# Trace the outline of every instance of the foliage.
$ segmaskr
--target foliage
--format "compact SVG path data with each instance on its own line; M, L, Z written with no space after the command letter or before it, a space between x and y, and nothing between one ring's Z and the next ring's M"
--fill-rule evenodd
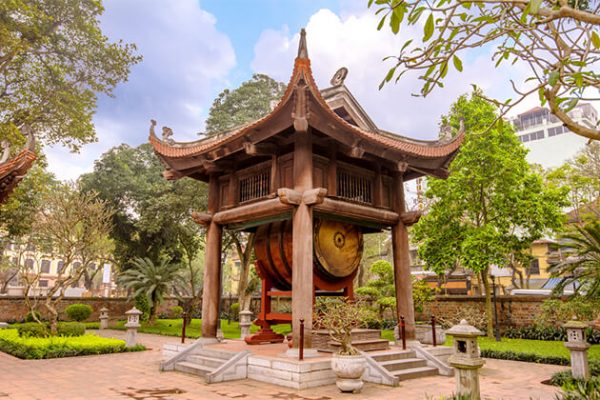
M432 301L435 297L434 292L424 279L423 280L412 277L412 294L415 311L422 314L423 310L424 304Z
M65 309L67 316L72 320L80 322L85 320L89 318L93 311L92 306L85 304L72 304Z
M155 263L148 258L138 258L133 261L133 267L120 274L118 280L124 287L133 291L130 297L135 297L141 294L145 295L148 299L150 307L149 320L152 324L155 321L157 309L162 302L165 295L171 291L173 286L180 279L179 272L180 265L172 263L170 260L164 259L157 263Z
M330 299L319 299L316 308L316 314L314 320L317 327L328 330L331 339L340 344L338 354L343 355L356 355L360 353L352 346L351 330L364 327L364 323L365 317L368 312L367 308L362 304L358 302L353 302L347 299L337 298Z
M42 338L51 336L46 323L30 322L25 323L21 324L17 327L19 337L25 337L23 338L34 337L38 337Z
M556 399L561 400L600 400L600 377L594 377L586 381L580 381L582 380L567 382L562 388L564 393L556 396Z
M264 74L253 74L251 79L242 83L237 89L233 90L226 89L220 93L214 101L209 111L209 116L206 121L206 135L211 136L228 131L236 127L258 119L269 113L271 109L271 102L281 98L285 90L285 84L276 81Z
M536 326L521 327L519 328L509 328L505 331L503 336L507 338L520 339L542 340L547 341L559 341L563 342L567 340L566 330L562 327L534 325ZM587 342L591 344L600 344L600 331L590 328L585 330Z
M174 181L167 181L161 176L164 167L154 153L151 144L143 144L136 148L123 144L107 151L95 162L94 171L80 176L80 184L83 191L94 191L115 210L113 217L113 228L110 234L115 243L115 258L122 271L130 268L135 257L147 257L157 264L163 256L172 259L174 263L181 263L193 271L186 273L187 284L185 296L199 296L201 276L200 269L196 259L203 246L199 225L193 222L190 217L192 211L206 210L207 194L206 184L192 179L182 179Z
M577 380L573 378L571 370L561 371L553 374L550 380L550 384L557 386L562 386L571 383L575 383ZM600 360L589 360L589 367L591 377L596 377L600 376Z
M84 336L86 328L85 324L78 322L59 322L57 326L57 335L64 337L69 337Z
M148 321L150 313L150 303L148 299L148 296L144 293L139 293L134 297L135 307L142 312L142 316L141 314L140 319L142 321Z
M174 306L170 308L172 318L181 318L183 315L184 310L183 307L179 306Z
M550 299L544 300L541 306L541 312L536 319L537 323L544 326L552 325L563 324L570 320L575 316L579 321L592 321L597 319L600 308L600 299L588 298L584 298L580 296L574 296L566 301L555 299Z
M548 104L552 113L573 132L591 139L600 139L600 129L575 122L567 113L576 106L580 99L597 99L597 96L587 97L586 89L600 87L600 74L594 66L600 59L600 36L597 29L600 24L600 2L584 0L566 0L559 2L552 0L526 0L517 2L480 0L467 2L459 0L442 0L435 2L420 0L401 1L395 0L369 0L369 7L375 3L379 8L377 14L382 14L378 29L382 29L387 20L394 35L402 29L423 27L423 36L416 40L413 34L402 46L399 55L387 57L395 63L385 77L380 86L396 78L396 82L409 70L416 71L423 82L419 95L426 96L438 87L443 87L443 82L451 68L463 72L463 59L470 56L470 50L488 46L494 49L492 57L496 67L503 63L519 64L529 68L531 75L520 85L510 81L518 98L495 102L504 114L530 94L537 94L542 105Z
M533 172L525 159L526 151L515 135L511 126L501 121L496 121L496 111L494 106L483 99L475 92L469 97L463 95L453 104L449 115L443 118L443 124L448 124L456 131L463 122L466 133L465 140L458 155L450 166L448 180L429 179L425 196L433 200L429 211L413 228L414 239L419 245L419 257L426 263L426 267L440 274L460 266L472 271L480 276L486 296L487 329L488 335L492 335L491 305L491 290L487 272L491 265L508 265L514 259L514 255L526 251L534 240L538 239L549 230L560 228L563 220L562 207L566 205L566 195L567 189L544 185L540 176Z
M53 285L44 296L44 307L48 310L52 332L55 333L58 316L57 306L64 296L64 289L79 282L85 271L108 257L113 249L113 245L108 236L111 229L111 219L113 212L104 201L98 199L94 192L80 192L73 185L63 184L44 197L43 205L38 214L34 224L34 231L44 240L45 246L43 248L45 255L63 260L63 265L56 278ZM21 276L32 273L30 271L24 271Z
M506 351L487 349L481 349L481 357L488 358L502 359L507 360L528 362L537 363L559 365L569 365L569 359L564 357L554 356L542 356L532 353L523 353L511 351L510 350Z
M236 321L239 321L240 305L239 303L232 303L230 307L230 318Z
M582 227L578 226L575 227L575 232L566 234L562 237L565 241L560 245L566 248L570 249L569 256L563 261L558 264L550 266L548 270L553 277L560 277L561 279L554 289L555 293L562 293L565 287L575 286L575 294L581 294L590 299L596 299L600 298L600 221L595 221L587 224Z
M375 304L378 316L383 321L385 310L394 310L396 306L393 266L387 260L378 260L373 263L370 268L370 272L373 278L367 282L366 286L357 289L356 293L361 298Z
M63 0L52 1L36 0L13 0L0 3L0 82L2 89L0 97L0 137L5 138L13 136L15 132L29 125L46 144L61 143L75 150L83 144L93 142L96 138L92 120L98 93L110 95L117 84L127 79L130 66L140 61L140 57L134 55L135 46L121 42L111 43L101 32L99 19L103 11L101 1L85 1Z
M143 346L139 345L131 349L126 349L124 341L120 340L100 337L93 335L87 335L75 337L24 338L19 337L16 329L5 329L0 331L0 351L7 353L19 358L26 359L42 359L64 357L113 353L128 351L135 351L146 350Z
M30 322L36 322L41 320L42 318L41 314L39 312L35 311L31 311L27 313L25 317L25 322L29 323Z

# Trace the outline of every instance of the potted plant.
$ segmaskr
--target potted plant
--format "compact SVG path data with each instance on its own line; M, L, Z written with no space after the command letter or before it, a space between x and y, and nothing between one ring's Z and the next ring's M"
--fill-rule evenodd
M331 339L339 344L339 350L333 354L331 361L332 369L336 374L337 377L336 384L340 391L347 392L359 393L363 386L362 376L366 368L366 360L352 344L352 340L351 333L353 329L363 327L364 323L365 309L361 304L347 299L338 298L320 301L317 307L317 315L315 320L320 328L328 330Z

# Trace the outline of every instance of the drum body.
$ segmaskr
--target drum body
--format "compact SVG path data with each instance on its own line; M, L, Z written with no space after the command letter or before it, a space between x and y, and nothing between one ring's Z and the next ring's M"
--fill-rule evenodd
M352 281L357 272L362 257L363 245L362 233L356 225L331 220L315 219L313 239L314 255L313 279L315 287L322 290L337 290L347 287ZM283 290L292 290L292 250L293 246L291 221L287 220L259 226L255 239L255 253L260 275L271 280L274 287Z

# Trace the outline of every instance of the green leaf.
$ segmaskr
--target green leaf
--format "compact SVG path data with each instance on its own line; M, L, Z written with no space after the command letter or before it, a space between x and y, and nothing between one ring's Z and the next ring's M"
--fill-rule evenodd
M592 31L591 38L591 40L595 48L600 49L600 36L596 31Z
M529 11L534 14L538 14L536 13L538 12L542 2L542 0L531 0L529 4L530 4L530 8Z
M453 64L457 71L462 72L463 70L463 66L462 62L458 56L454 55L453 58Z
M403 51L412 43L413 39L409 39L409 40L405 42L401 49L401 53Z
M393 33L396 34L399 32L400 26L400 20L398 17L396 12L392 12L390 19L390 26Z
M429 40L433 34L434 30L434 19L433 14L430 14L426 22L424 29L424 34L423 41L425 42Z
M377 27L377 30L381 30L384 24L386 19L386 15L384 15L381 19Z
M559 72L556 70L552 72L551 72L548 79L548 83L550 86L554 86L558 81L559 76Z

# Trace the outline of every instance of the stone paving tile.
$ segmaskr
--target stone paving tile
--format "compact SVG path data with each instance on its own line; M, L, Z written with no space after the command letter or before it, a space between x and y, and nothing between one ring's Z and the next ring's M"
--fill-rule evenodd
M401 382L400 387L394 388L366 383L361 394L355 395L341 394L334 385L299 391L249 380L238 381L207 385L198 377L175 372L160 372L158 368L161 358L161 344L178 342L176 338L141 334L140 341L152 350L143 352L44 360L22 360L0 353L0 400L59 400L225 400L231 399L258 400L277 400L388 399L435 399L442 395L450 395L455 389L454 378L436 376ZM553 399L557 389L539 383L548 377L564 367L488 359L481 373L482 398L488 400L508 400ZM114 331L103 331L102 336L122 337L124 332Z

